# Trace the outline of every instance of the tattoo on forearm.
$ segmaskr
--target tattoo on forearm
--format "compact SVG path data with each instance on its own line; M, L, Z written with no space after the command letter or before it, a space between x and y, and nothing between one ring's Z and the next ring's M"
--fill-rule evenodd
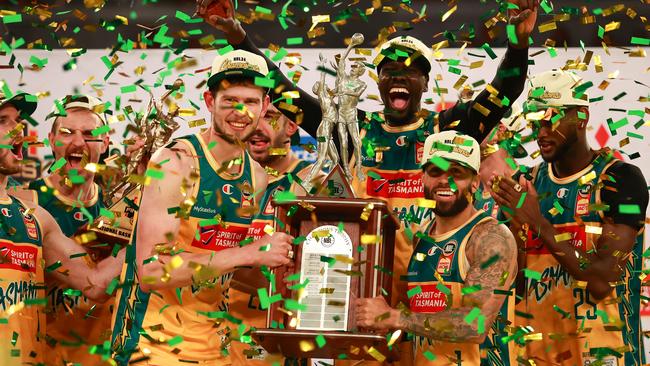
M421 313L402 313L400 317L400 327L419 336L450 342L459 342L483 337L478 332L478 320L476 319L469 324L465 320L466 316L475 308L479 308L485 320L484 328L488 330L496 317L505 297L504 295L495 294L493 290L509 288L516 273L517 249L514 237L506 228L493 221L488 221L476 227L466 246L466 255L470 265L465 278L465 288L473 289L461 299L461 306L457 308L449 308L438 313L429 314Z

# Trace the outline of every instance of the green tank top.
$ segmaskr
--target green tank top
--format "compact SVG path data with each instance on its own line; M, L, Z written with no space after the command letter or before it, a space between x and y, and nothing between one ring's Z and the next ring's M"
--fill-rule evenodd
M200 348L201 357L217 357L220 353L221 344L213 344L215 338L196 333L206 328L214 328L214 324L206 316L198 315L196 310L208 307L215 312L228 312L228 289L232 272L214 279L208 289L210 296L203 296L205 287L187 286L182 288L158 290L155 296L141 290L138 283L135 246L136 238L134 234L127 249L125 265L120 282L126 284L118 291L112 339L112 347L118 365L127 365L133 353L143 348L161 347L160 352L167 352L168 348L155 342L161 331L177 326L176 314L181 312L185 315L196 318L191 329L187 329L183 336L201 345L193 348ZM184 144L190 150L195 161L194 166L199 168L199 182L194 187L195 202L189 211L189 217L182 219L177 239L177 249L195 253L210 253L238 246L245 238L252 220L257 186L255 180L252 158L244 151L241 171L237 176L229 177L219 171L219 167L200 135L190 135L173 140L166 148L172 148L178 144ZM184 356L188 359L195 355L190 353ZM168 354L170 359L177 358L172 354Z
M87 224L99 216L100 211L103 207L101 189L97 184L93 184L93 188L94 192L91 199L86 203L61 196L52 186L50 182L45 177L31 182L27 188L36 192L38 201L38 205L42 207L52 215L66 236L71 237L77 233L79 229Z
M543 334L554 333L554 327L562 327L566 333L584 332L582 338L569 338L561 344L572 354L571 361L581 364L593 363L600 359L606 364L615 364L617 359L625 365L643 365L643 343L639 319L641 284L640 274L642 270L643 254L643 236L644 230L640 230L620 279L613 287L613 292L601 301L595 301L588 290L571 276L559 263L539 239L528 238L526 259L528 269L541 274L541 280L527 278L526 289L527 297L520 303L532 317L526 322ZM608 151L601 151L585 169L569 177L559 178L554 175L551 163L542 162L534 171L534 186L539 196L541 213L555 228L559 235L567 236L570 245L587 252L595 250L603 223L600 195L603 180L608 179L607 168L620 162ZM548 356L551 360L566 349L559 350L545 335L542 341L530 343L542 349L550 349ZM612 353L602 350L627 348L629 351ZM606 324L621 319L624 324L620 327ZM556 308L562 309L566 316L559 313Z
M418 122L400 127L389 126L385 121L382 115L378 113L368 113L368 120L361 124L362 130L362 168L368 179L364 182L354 182L354 189L358 195L368 198L379 198L387 201L400 220L405 221L407 225L413 223L419 224L433 218L433 209L419 207L416 203L416 199L424 197L422 185L422 170L420 165L423 154L424 142L429 135L438 132L438 124L437 113L427 112Z
M274 208L271 203L274 196L279 192L290 191L294 183L298 173L311 165L311 163L300 159L288 172L269 181L267 188L260 200L260 210L253 220L248 236L256 240L260 238L265 234L263 230L266 225L272 225L274 218Z

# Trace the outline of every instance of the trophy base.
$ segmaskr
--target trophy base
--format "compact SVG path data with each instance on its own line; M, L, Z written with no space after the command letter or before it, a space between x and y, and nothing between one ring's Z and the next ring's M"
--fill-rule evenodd
M253 339L269 353L277 353L289 358L319 358L338 359L339 355L345 354L349 360L387 361L396 361L400 359L399 348L396 344L389 348L385 336L371 333L356 333L332 331L314 331L279 329L258 329L252 333ZM318 335L322 335L326 342L322 348L316 346L314 340ZM301 343L314 345L312 350L307 351L301 350ZM380 360L383 356L386 360ZM372 351L371 347L377 351Z

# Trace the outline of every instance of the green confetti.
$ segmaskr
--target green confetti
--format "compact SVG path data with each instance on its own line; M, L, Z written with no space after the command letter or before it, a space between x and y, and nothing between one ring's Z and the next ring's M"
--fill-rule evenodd
M484 43L481 47L488 55L491 59L496 59L497 57L497 56L491 48L489 44L488 43Z
M137 86L135 85L128 85L120 88L120 91L122 94L135 92L137 90Z
M523 203L524 203L527 192L522 192L522 193L516 207L517 209L522 207Z
M422 293L422 289L419 285L407 291L407 295L409 299L418 294Z
M374 171L368 171L367 176L372 178L376 180L381 180L382 178L383 177L376 172Z
M477 323L477 330L478 334L483 334L485 331L485 316L481 314L481 315L478 316Z
M164 179L164 172L160 170L150 168L145 171L145 175L146 177L150 177L153 179L161 180Z
M293 299L285 299L284 301L284 305L285 309L289 310L302 311L306 311L307 309L307 305L305 304L301 304L297 301Z
M260 303L260 307L264 310L269 308L270 302L270 300L268 296L267 290L263 288L258 288L257 291Z
M275 80L269 78L259 77L255 77L254 81L255 85L264 88L274 88L275 84Z
M113 219L115 216L115 214L113 212L102 207L101 209L100 207L100 215L105 217L109 219Z
M619 207L619 212L623 214L640 214L641 212L639 206L635 204L620 204Z
M7 24L18 23L22 22L22 14L18 13L19 14L6 15L2 16L2 20L4 24Z
M56 171L65 165L67 161L66 160L64 157L60 158L50 167L50 172L54 172Z
M495 254L487 260L485 262L481 263L480 267L481 269L485 269L489 267L499 260L500 256L497 254Z
M527 278L533 279L539 281L541 280L541 273L536 271L525 268L524 270L523 268L524 276Z
M462 294L465 295L471 294L479 291L483 288L482 287L479 283L478 285L470 286L462 288L461 291Z
M448 170L450 166L450 162L443 158L438 156L433 156L430 160L431 164L432 163L444 171Z
M325 337L321 334L320 334L316 336L315 341L318 347L318 348L322 348L326 343Z
M74 289L68 288L63 291L63 294L67 296L74 297L78 297L82 295L82 291Z
M175 336L168 341L168 345L171 347L173 347L183 342L183 337L180 335L176 335L178 336Z
M467 324L471 324L479 315L481 315L480 309L476 307L475 307L465 316L464 320Z
M279 203L283 203L292 201L296 199L296 195L293 192L289 191L280 191L282 192L277 192L274 197L275 201Z
M516 33L516 29L515 25L512 24L508 24L506 28L508 38L511 44L516 45L518 44L518 38Z
M630 39L631 44L639 45L650 46L650 38L632 37L631 36L631 41Z
M111 295L112 295L119 284L119 281L117 277L113 278L107 287L105 291L106 294Z
M110 126L108 125L104 125L102 126L101 126L92 130L91 132L94 137L96 137L105 133L108 133L110 130Z
M424 352L423 355L426 359L430 361L434 361L436 359L436 355L435 355L430 351L428 350Z
M451 295L451 290L441 282L438 282L436 286L437 289L444 294L448 296Z
M33 305L39 305L43 306L47 305L48 302L48 298L46 297L44 298L40 298L26 299L24 300L24 304L28 306Z
M62 267L62 265L61 261L58 261L45 268L46 273L47 272L51 272L61 267Z
M294 37L292 38L288 38L287 41L287 45L300 45L304 43L303 37Z

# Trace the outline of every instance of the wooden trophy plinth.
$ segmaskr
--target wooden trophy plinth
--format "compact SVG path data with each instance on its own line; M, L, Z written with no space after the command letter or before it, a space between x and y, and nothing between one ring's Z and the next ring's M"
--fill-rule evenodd
M341 353L354 360L377 360L383 357L390 361L400 359L396 346L388 347L385 335L355 327L354 302L356 298L369 298L384 295L390 297L395 234L399 224L384 201L375 199L341 199L322 197L299 197L292 201L279 203L275 202L275 230L289 233L296 238L305 238L303 242L294 247L294 267L275 269L275 288L269 287L270 304L267 315L267 328L254 331L253 338L270 353L278 353L291 358L338 358ZM287 284L283 279L295 273L300 275L300 280Z

